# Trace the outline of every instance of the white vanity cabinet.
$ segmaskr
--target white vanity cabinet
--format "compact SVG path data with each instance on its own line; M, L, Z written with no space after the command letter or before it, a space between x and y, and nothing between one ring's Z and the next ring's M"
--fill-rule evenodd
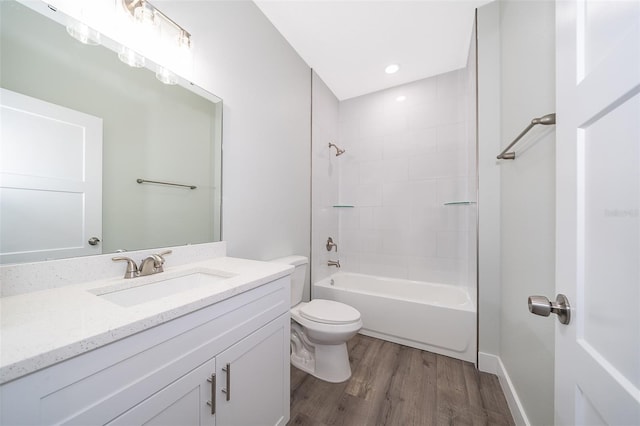
M289 280L287 276L186 315L4 384L0 387L1 409L1 425L41 424L112 425L158 424L170 425L285 425L289 419Z

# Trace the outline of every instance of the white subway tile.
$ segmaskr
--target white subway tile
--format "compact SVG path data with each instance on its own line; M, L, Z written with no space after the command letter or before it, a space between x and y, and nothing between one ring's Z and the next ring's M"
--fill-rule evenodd
M412 157L416 155L425 155L435 153L437 149L437 127L428 127L414 130L409 133L409 157Z
M359 212L360 218L360 229L380 229L379 217L379 213L375 212L381 207L358 207L357 211Z
M466 259L468 252L468 233L463 231L462 232L456 231L439 231L437 234L437 257L449 258Z
M408 181L408 158L399 158L397 159L384 160L386 161L378 167L378 171L383 177L384 182L404 182Z
M384 251L383 246L383 235L382 231L375 229L370 229L366 230L361 230L360 234L361 238L361 253L372 253L379 254Z
M392 182L382 184L382 204L386 207L394 207L400 209L405 209L411 205L413 196L409 182Z
M457 122L459 123L441 125L437 127L437 151L442 152L461 151L460 155L463 155L466 159L468 142L466 138L466 130L464 122Z
M336 208L339 212L339 221L341 229L356 230L360 229L360 223L359 212L354 208Z
M411 232L408 237L407 248L404 253L405 255L412 256L433 257L437 255L437 232L422 231L424 232Z
M377 160L373 161L363 161L359 163L359 182L362 184L379 184L383 183L384 179L384 172L386 168L386 163L382 160Z
M411 211L407 206L390 205L392 206L384 206L376 210L374 219L378 225L377 229L399 230L406 229L410 229Z
M408 274L408 265L406 256L380 255L362 255L360 258L360 263L361 273L398 278L407 278Z
M360 183L360 173L361 163L352 163L345 167L340 167L340 180L339 178L340 185L350 186L354 186Z
M448 202L463 201L475 201L475 196L471 196L475 193L469 185L469 178L439 178L437 181L437 204L443 204Z
M373 184L369 185L361 185L356 186L355 203L358 206L378 206L382 205L382 189L381 185L377 185Z
M433 179L425 179L423 180L414 180L409 182L408 187L410 188L411 196L411 206L432 206L437 204L437 180Z
M407 113L407 129L414 130L433 127L438 124L439 114L438 112L439 108L435 102L433 103L428 103L416 105L415 107L410 109Z

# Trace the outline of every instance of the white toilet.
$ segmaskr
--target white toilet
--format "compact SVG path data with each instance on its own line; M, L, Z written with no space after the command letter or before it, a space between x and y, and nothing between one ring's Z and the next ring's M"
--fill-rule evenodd
M362 323L359 311L348 305L333 301L321 299L315 299L309 302L302 302L303 291L308 259L302 256L290 256L283 258L275 259L270 262L294 265L295 269L291 276L291 363L296 367L322 380L336 383L348 380L351 374L346 342L362 328Z

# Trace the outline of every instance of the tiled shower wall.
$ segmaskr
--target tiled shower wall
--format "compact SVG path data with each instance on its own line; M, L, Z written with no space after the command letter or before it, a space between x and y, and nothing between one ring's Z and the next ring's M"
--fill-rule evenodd
M337 159L339 170L339 198L334 204L354 207L335 207L339 220L339 257L344 271L475 287L476 204L444 205L451 202L476 202L475 155L475 59L472 61L473 70L463 69L341 102L339 113L339 145L347 151Z

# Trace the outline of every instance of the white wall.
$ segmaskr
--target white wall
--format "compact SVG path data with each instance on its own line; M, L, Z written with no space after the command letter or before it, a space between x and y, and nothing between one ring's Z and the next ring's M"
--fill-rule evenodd
M554 388L554 318L535 317L528 312L527 296L537 294L555 297L555 128L537 126L515 146L516 159L496 161L495 156L527 126L532 119L555 111L555 17L553 1L525 1L503 0L480 8L478 16L479 55L480 145L480 233L480 352L494 356L499 361L498 374L517 422L535 424L553 424ZM488 257L489 252L495 254L498 248L500 253L499 262ZM500 217L500 228L496 229L495 216ZM500 277L496 276L496 265L500 269ZM499 194L495 190L499 176ZM499 213L494 210L497 203L500 207ZM497 139L501 146L494 146Z
M539 294L555 298L555 128L538 126L516 146L516 160L501 161L501 220L502 224L501 257L502 287L500 355L532 424L553 424L554 399L554 318L545 318L532 315L527 310L527 296ZM502 111L501 118L503 147L509 143L532 119L555 111L555 6L553 1L509 1L501 2L501 45Z
M312 84L312 241L311 282L316 282L326 277L335 271L335 267L327 267L328 260L337 260L342 251L342 243L338 233L338 209L333 207L338 201L338 165L342 158L335 156L335 148L328 148L329 142L338 143L339 101L317 74L313 71ZM339 251L328 252L326 248L327 237L332 237Z
M467 131L467 103L471 101L468 91L468 76L464 69L340 102L340 145L347 151L338 160L340 171L340 204L355 205L354 209L340 209L340 259L345 270L370 274L425 281L475 286L475 281L468 284L469 244L475 244L475 230L469 224L475 222L475 206L463 205L443 206L446 201L475 201L475 179L469 179L469 156L475 157L475 148L470 149ZM401 103L397 99L400 95L407 97Z
M161 1L161 9L192 33L194 50L194 82L223 98L223 239L228 242L228 255L263 260L293 254L310 255L310 94L311 76L310 69L253 3L248 1Z

